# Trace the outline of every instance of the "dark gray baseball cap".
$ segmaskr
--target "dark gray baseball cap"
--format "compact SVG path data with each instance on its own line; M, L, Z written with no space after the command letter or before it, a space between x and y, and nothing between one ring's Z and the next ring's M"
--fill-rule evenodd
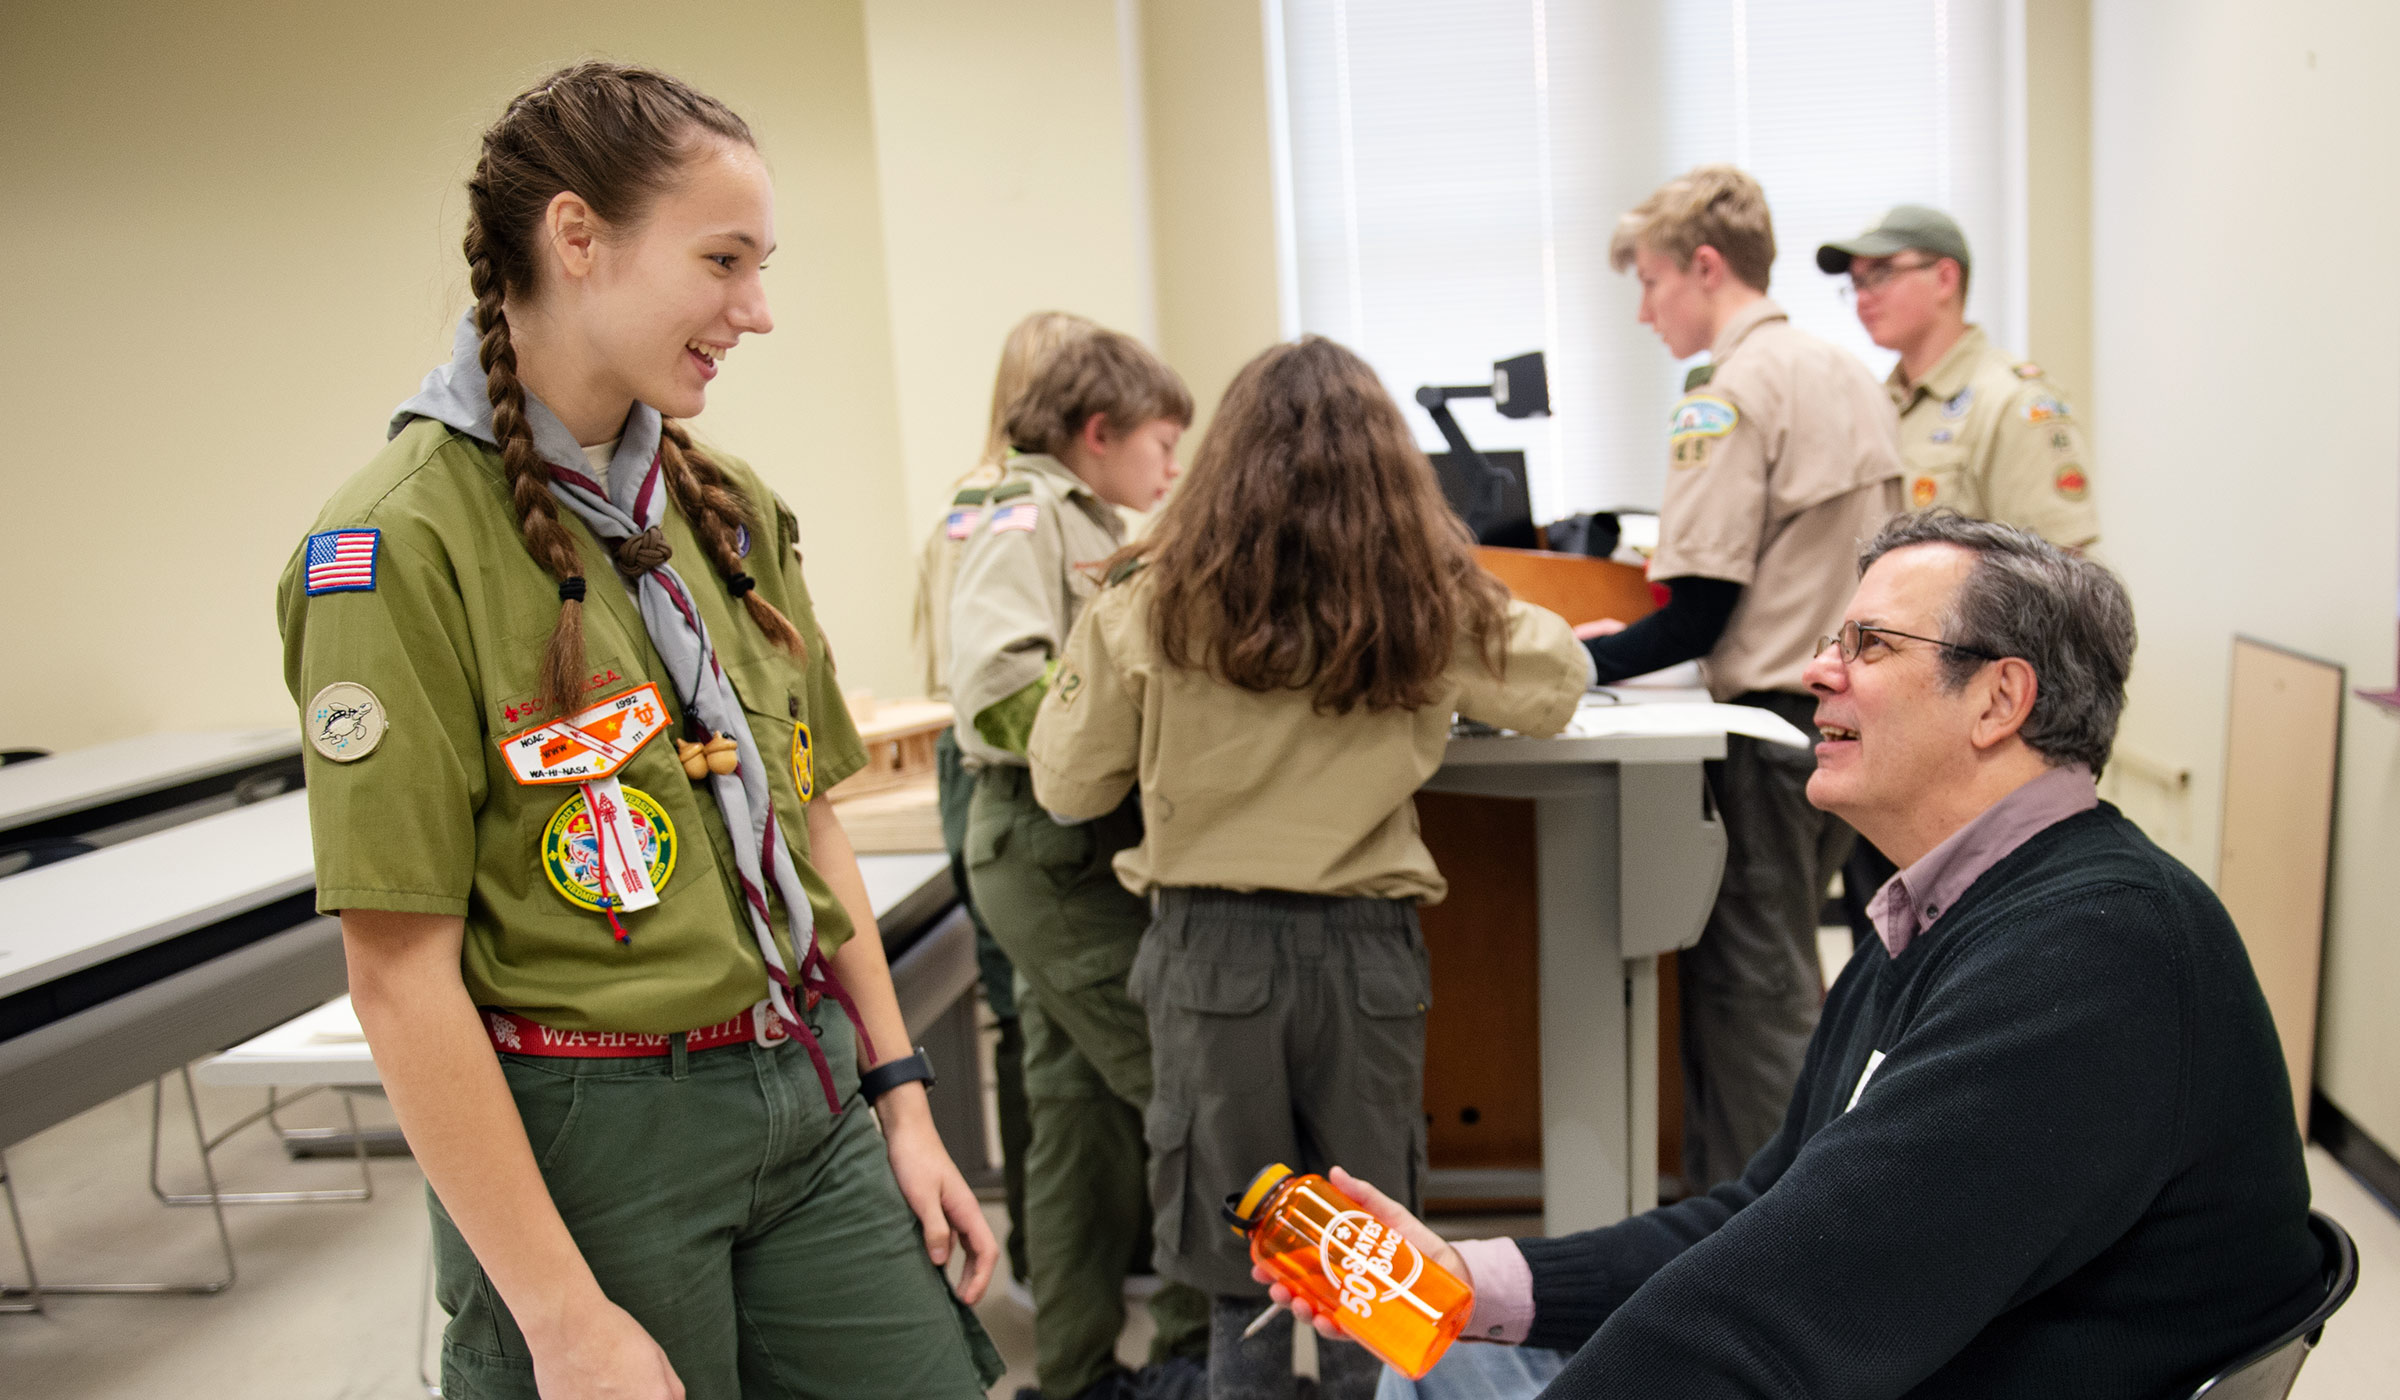
M1818 267L1828 275L1846 274L1854 257L1888 257L1909 249L1957 260L1963 273L1971 268L1967 242L1957 223L1948 215L1932 207L1905 204L1892 207L1872 226L1853 238L1822 244L1815 255Z

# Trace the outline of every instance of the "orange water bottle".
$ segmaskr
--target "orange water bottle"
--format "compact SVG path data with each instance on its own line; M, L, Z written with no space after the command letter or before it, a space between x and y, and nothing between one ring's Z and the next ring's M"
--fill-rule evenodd
M1431 1260L1318 1174L1297 1174L1280 1162L1261 1170L1241 1195L1225 1199L1225 1216L1237 1233L1246 1236L1253 1260L1355 1341L1412 1379L1423 1378L1466 1326L1473 1308L1473 1289Z

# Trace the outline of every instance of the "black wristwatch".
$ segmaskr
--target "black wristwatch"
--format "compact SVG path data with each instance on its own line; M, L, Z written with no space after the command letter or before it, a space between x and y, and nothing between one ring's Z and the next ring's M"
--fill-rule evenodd
M892 1060L868 1070L860 1076L859 1085L861 1095L871 1105L889 1091L906 1083L923 1082L929 1091L936 1083L936 1077L925 1049L920 1046L910 1055Z

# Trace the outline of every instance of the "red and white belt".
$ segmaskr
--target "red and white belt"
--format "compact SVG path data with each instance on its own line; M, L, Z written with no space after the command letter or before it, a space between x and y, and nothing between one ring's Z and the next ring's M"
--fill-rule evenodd
M485 1027L495 1049L506 1053L532 1056L574 1058L622 1058L664 1056L670 1054L672 1037L666 1034L557 1030L516 1014L487 1007L481 1009ZM770 1002L762 1001L731 1018L683 1033L688 1052L755 1042L770 1046L784 1042L790 1035ZM806 1009L813 1009L820 997L812 990L806 993Z

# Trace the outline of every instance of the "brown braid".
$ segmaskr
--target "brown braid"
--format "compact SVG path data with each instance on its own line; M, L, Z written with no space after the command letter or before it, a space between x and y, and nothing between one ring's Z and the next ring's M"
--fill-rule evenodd
M745 528L755 541L762 535L756 510L719 466L694 444L681 422L662 418L660 458L671 497L690 522L722 575L730 579L745 573L738 541ZM771 641L795 657L806 659L806 643L789 619L753 587L741 592L742 601L754 622Z
M537 292L536 242L550 201L563 191L578 194L606 226L636 228L657 198L674 186L687 164L717 141L755 147L749 127L727 107L658 70L589 60L559 71L517 97L483 138L481 155L469 183L469 219L464 243L487 386L512 501L528 551L563 586L560 616L543 654L540 686L555 715L582 695L585 651L581 592L585 561L575 535L561 521L549 488L550 470L534 446L506 312L508 296L527 297ZM753 515L723 474L671 423L662 450L669 486L725 574L740 574L733 533ZM801 639L789 620L751 590L744 595L751 615L774 643L800 655ZM638 571L664 560L655 550L635 549L623 561Z
M481 222L471 215L465 242L480 340L479 354L511 496L529 552L560 582L583 575L582 556L574 538L558 518L555 501L548 488L550 469L537 452L525 410L525 400L504 307L503 288L486 251ZM582 600L562 597L559 617L543 653L538 687L552 714L562 716L581 693L585 654Z

